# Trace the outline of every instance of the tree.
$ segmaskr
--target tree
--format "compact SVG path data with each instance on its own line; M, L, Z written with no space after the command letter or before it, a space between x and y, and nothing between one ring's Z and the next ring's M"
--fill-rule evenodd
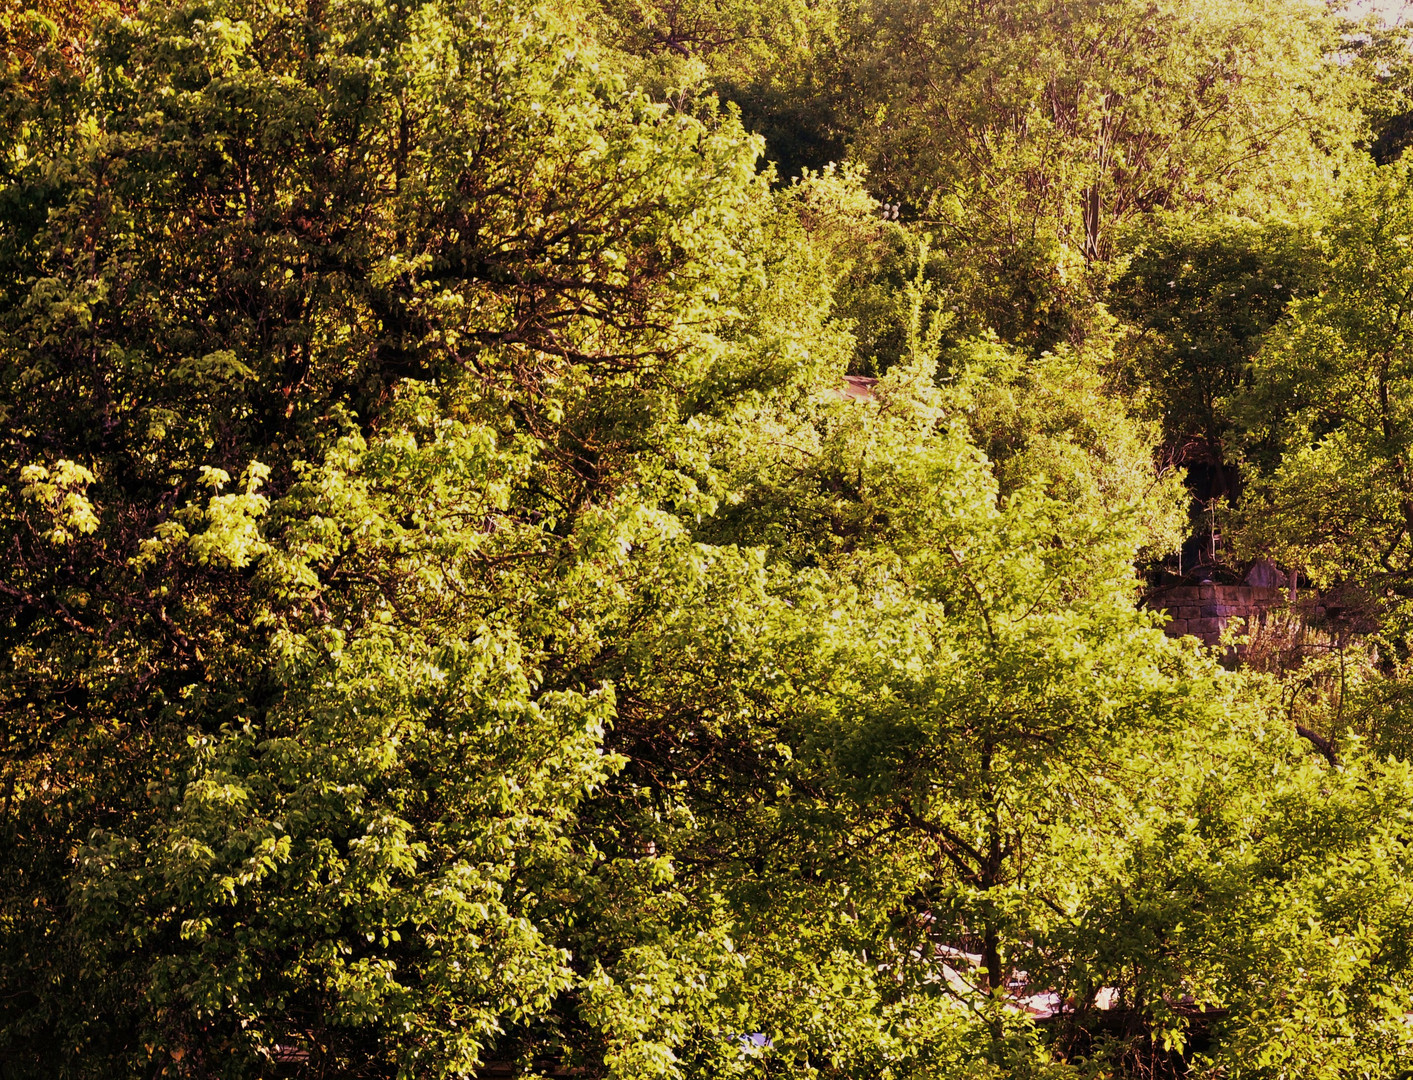
M1018 494L1031 487L1043 486L1051 497L1097 519L1131 510L1139 514L1138 541L1143 557L1161 557L1181 545L1185 524L1185 495L1177 471L1162 465L1159 427L1138 417L1110 374L1115 369L1114 342L1095 334L1082 347L1063 345L1034 359L989 339L965 341L949 359L966 411L972 438L991 463L1003 497Z
M1350 129L1358 127L1344 99L1345 75L1333 59L1336 26L1314 4L1278 3L1211 5L1037 0L1033 3L864 4L845 21L851 32L838 60L840 76L851 89L851 142L882 197L899 199L929 224L966 279L965 295L1003 340L1048 346L1084 330L1083 310L1107 284L1106 264L1130 244L1125 232L1154 212L1222 203L1259 213L1287 194L1296 205L1339 167Z
M761 142L705 99L672 107L632 88L575 9L524 3L202 2L151 5L104 24L5 133L0 233L0 540L0 723L0 1069L13 1076L457 1076L570 1069L606 1077L1076 1077L1080 1048L1048 1040L1016 1007L1017 984L1093 1006L1110 955L1151 960L1137 931L1105 954L1111 897L1131 895L1150 851L1191 854L1141 826L1190 810L1185 741L1218 744L1318 791L1283 737L1267 738L1258 696L1136 609L1133 559L1172 514L1147 427L1109 390L1107 341L1037 355L952 332L940 279L917 243L898 291L870 292L849 276L897 237L853 170L814 172L780 188L757 169ZM894 358L869 401L842 400L837 384L861 349L855 326ZM1233 977L1234 999L1279 1018L1301 1001L1285 968L1276 989ZM1164 995L1196 984L1155 964L1139 1023L1171 1031ZM1279 808L1256 786L1231 833L1267 827ZM1292 891L1314 912L1330 860L1292 871ZM1212 925L1267 924L1243 893ZM1345 839L1382 804L1353 786ZM1400 868L1391 843L1363 847L1389 881ZM1360 987L1358 1030L1391 1036ZM1257 862L1249 894L1261 902L1273 870ZM1357 956L1339 940L1329 970Z
M1407 477L1409 384L1406 363L1409 330L1406 304L1411 268L1403 252L1410 226L1408 168L1400 162L1366 170L1350 187L1325 231L1324 289L1291 305L1291 321L1271 334L1254 363L1254 388L1243 401L1253 440L1264 440L1279 449L1265 464L1243 506L1243 543L1248 551L1270 555L1324 585L1351 581L1392 602L1406 594L1413 525L1413 478Z
M1196 741L1189 731L1174 731L1176 760L1163 768L1164 786L1119 810L1128 847L1115 861L1097 864L1093 890L1058 922L1048 944L1075 985L1111 987L1123 1007L1148 1011L1153 1024L1146 1038L1133 1040L1130 1059L1140 1076L1171 1049L1184 1049L1196 1074L1259 1078L1397 1076L1413 1053L1402 1015L1411 980L1407 918L1405 819L1410 777L1404 762L1355 757L1336 768L1295 743L1289 728L1271 729L1234 696L1226 703L1227 721ZM1098 1013L1081 1009L1069 1021L1079 1048L1094 1046L1108 1027ZM1166 753L1151 742L1145 753Z
M746 670L772 673L748 678L753 809L695 822L696 843L711 846L715 882L734 879L743 897L788 896L785 915L757 900L740 938L749 952L752 927L846 943L888 971L884 1000L919 1016L951 1000L970 1016L972 1061L955 1069L1016 1075L1035 1067L1036 1035L1003 1004L1014 970L1031 968L1032 950L1053 916L1048 906L1085 887L1072 873L1122 839L1086 825L1101 817L1131 755L1125 747L1150 725L1199 725L1202 693L1184 680L1182 658L1133 605L1133 554L1145 527L1143 502L1158 493L1140 486L1135 501L1073 500L1070 483L1084 484L1108 447L1072 447L1044 461L1051 477L1023 473L1017 461L990 463L972 443L967 417L991 368L943 393L932 385L935 360L915 335L913 359L879 381L876 402L786 419L743 466L748 483L737 506L708 527L765 548L784 607L774 619L738 632L762 659L732 665L716 679L735 686ZM674 767L715 792L727 786L712 755L685 754ZM969 950L982 957L975 971L957 958ZM993 469L1012 484L1001 495ZM680 864L704 861L677 851Z
M1135 381L1148 398L1150 411L1161 418L1164 445L1175 458L1212 469L1210 497L1235 497L1240 493L1235 467L1242 453L1243 428L1234 412L1248 381L1248 369L1270 330L1280 321L1291 301L1317 290L1320 270L1312 226L1278 220L1261 224L1227 219L1195 220L1178 217L1150 238L1132 257L1123 275L1114 284L1110 303L1117 315L1139 330L1127 347Z
M830 124L832 90L817 60L835 39L839 5L833 0L794 0L772 3L748 0L594 0L583 5L586 22L630 79L690 112L696 100L721 98L740 108L746 128L767 138L767 156L781 180L790 181L844 160L844 144Z
M0 29L4 34L4 77L9 88L23 97L42 97L45 83L55 75L63 75L87 42L95 25L132 7L117 0L49 0L30 6L19 0L8 0L0 9Z
M729 303L760 276L745 243L768 204L753 142L727 117L708 125L673 115L600 70L553 16L509 5L151 6L90 42L68 100L7 152L0 378L5 385L5 723L4 1050L20 1073L254 1075L291 1053L324 1068L464 1075L511 1023L542 1016L577 977L539 902L594 855L568 838L576 806L619 762L601 746L613 692L579 663L592 653L612 574L665 499L690 508L698 480L687 419L705 385L759 384L779 355L737 356L719 342L751 327Z

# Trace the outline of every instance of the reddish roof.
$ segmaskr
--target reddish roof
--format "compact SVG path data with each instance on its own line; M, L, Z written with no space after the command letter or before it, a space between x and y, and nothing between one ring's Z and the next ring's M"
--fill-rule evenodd
M844 376L844 386L835 389L836 395L842 399L866 401L874 398L874 389L878 381L876 378L857 376Z

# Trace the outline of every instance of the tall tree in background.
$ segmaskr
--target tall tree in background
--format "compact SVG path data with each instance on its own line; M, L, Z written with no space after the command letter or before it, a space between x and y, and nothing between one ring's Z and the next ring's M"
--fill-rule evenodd
M1413 269L1406 250L1413 232L1413 189L1408 162L1401 160L1385 166L1365 169L1352 184L1324 231L1324 289L1292 305L1290 322L1267 340L1254 366L1255 385L1242 400L1251 437L1275 446L1245 507L1247 545L1301 569L1319 583L1354 582L1393 602L1413 596L1413 475L1408 468L1413 443L1413 384L1409 364L1413 335L1409 306Z
M1232 4L1087 0L922 4L885 0L854 7L839 67L853 100L852 145L884 198L902 199L927 221L956 260L962 291L981 307L977 316L1007 339L1045 346L1082 329L1084 310L1106 283L1105 264L1128 244L1124 230L1157 209L1185 209L1215 203L1259 213L1271 205L1302 201L1340 166L1358 126L1334 56L1338 28L1320 5L1274 0Z
M1262 223L1224 216L1202 219L1174 216L1144 241L1110 291L1111 309L1137 330L1124 345L1135 383L1143 388L1148 408L1159 415L1165 447L1174 460L1205 470L1202 497L1235 499L1240 493L1238 463L1247 450L1240 403L1249 382L1249 369L1266 336L1283 317L1290 302L1317 290L1321 272L1314 220L1294 221L1275 219Z

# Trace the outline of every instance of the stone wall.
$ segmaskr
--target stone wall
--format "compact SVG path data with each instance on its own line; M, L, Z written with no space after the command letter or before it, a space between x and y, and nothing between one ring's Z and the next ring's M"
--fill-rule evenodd
M1193 635L1208 645L1215 645L1234 618L1245 619L1248 626L1263 624L1267 610L1285 604L1287 597L1286 590L1278 586L1239 585L1233 586L1205 583L1193 586L1182 586L1153 591L1145 599L1145 607L1166 610L1172 618L1165 630L1169 636Z

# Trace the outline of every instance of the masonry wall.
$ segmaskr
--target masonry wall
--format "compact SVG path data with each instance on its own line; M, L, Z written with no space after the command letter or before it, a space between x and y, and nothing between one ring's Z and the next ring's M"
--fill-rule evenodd
M1278 586L1236 586L1202 584L1194 586L1182 586L1154 592L1145 599L1145 606L1165 610L1172 617L1166 628L1167 635L1177 637L1188 635L1199 637L1205 644L1215 645L1232 620L1238 618L1246 620L1248 626L1264 624L1266 611L1286 603L1286 591Z

